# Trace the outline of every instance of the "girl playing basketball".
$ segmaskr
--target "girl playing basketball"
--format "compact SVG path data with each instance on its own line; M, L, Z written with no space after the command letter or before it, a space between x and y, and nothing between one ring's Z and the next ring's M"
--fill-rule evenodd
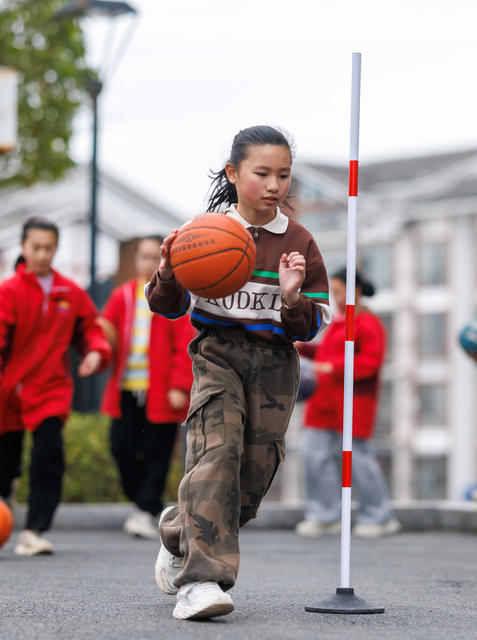
M299 378L298 356L292 342L311 340L330 319L327 276L321 255L311 234L281 212L279 206L285 199L290 185L292 157L290 145L282 133L270 127L256 126L240 131L233 142L230 158L223 170L214 175L208 210L219 211L224 205L228 206L224 214L237 220L249 230L256 242L257 260L251 280L242 288L248 295L216 299L193 298L175 279L170 264L170 248L177 231L171 233L161 246L161 262L146 291L151 310L173 319L190 312L192 322L200 332L188 347L193 363L194 380L188 417L186 473L179 486L178 505L163 510L160 520L161 547L156 564L156 581L163 592L178 595L173 617L184 619L202 618L227 614L233 610L233 603L227 591L235 584L239 563L238 528L254 517L285 453L284 437L295 401Z
M58 227L46 220L36 217L28 220L23 227L21 244L22 254L18 261L16 273L0 285L0 498L11 501L13 480L19 476L24 429L34 432L31 454L29 500L26 527L21 533L14 551L17 555L29 556L53 552L52 544L40 534L49 529L55 510L59 503L64 469L62 427L70 412L73 386L68 364L68 347L73 343L83 356L79 369L79 376L87 376L108 365L111 353L109 345L96 322L97 311L88 294L73 282L52 269L51 264L58 245Z

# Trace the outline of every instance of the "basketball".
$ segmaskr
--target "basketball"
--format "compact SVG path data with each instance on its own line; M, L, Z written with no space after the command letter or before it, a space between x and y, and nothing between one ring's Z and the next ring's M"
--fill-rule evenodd
M464 327L460 333L459 340L462 347L469 355L473 356L477 356L477 320L475 320Z
M6 503L0 500L0 547L7 542L11 534L13 527L13 519L12 514L9 508Z
M192 293L204 298L222 298L237 292L251 277L255 266L256 250L252 236L242 224L234 219L221 213L206 213L196 217L181 227L171 246L170 255L171 265L177 280Z

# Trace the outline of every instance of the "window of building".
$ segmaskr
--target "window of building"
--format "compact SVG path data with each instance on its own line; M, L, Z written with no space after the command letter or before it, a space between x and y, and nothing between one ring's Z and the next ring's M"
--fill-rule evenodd
M444 499L446 496L446 456L420 456L415 459L414 472L414 496L418 499Z
M342 249L332 250L326 250L326 249L322 251L323 259L329 279L335 273L342 268L346 266L346 250Z
M377 290L389 288L392 286L392 249L390 245L384 245L380 246L376 246L363 248L360 253L359 266L363 273L365 279L370 280L375 286Z
M419 270L418 277L421 285L438 285L446 283L446 242L421 242L419 247L418 266Z
M420 425L444 425L446 422L446 403L445 399L446 393L446 387L441 384L427 384L419 386Z
M442 425L446 424L446 387L442 384L426 384L420 386L418 391L420 414L420 425Z
M428 357L444 355L446 344L446 323L445 314L439 313L433 314L425 314L420 316L419 325L420 323L419 342L419 352L422 357Z
M301 182L298 189L300 198L305 201L311 201L320 199L322 196L322 192L316 187L309 184L305 182Z
M304 225L311 233L316 234L344 229L346 225L345 211L340 209L332 209L334 210L308 211L303 214L302 219Z
M390 450L390 445L385 449L375 445L376 458L379 465L384 476L387 487L391 490L392 484L392 454Z
M384 326L386 333L386 347L385 362L389 362L393 360L393 343L394 321L393 313L390 312L378 314L378 316Z
M382 381L379 397L378 408L374 433L374 437L378 440L385 440L390 441L391 437L392 423L392 381Z

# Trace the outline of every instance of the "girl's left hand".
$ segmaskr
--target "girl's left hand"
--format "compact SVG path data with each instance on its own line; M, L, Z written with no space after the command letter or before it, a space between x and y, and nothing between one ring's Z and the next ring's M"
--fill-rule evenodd
M90 351L83 359L78 368L78 376L83 377L89 376L99 369L101 362L101 354L97 351Z
M303 283L305 276L306 261L303 255L295 251L288 254L283 254L280 260L279 269L279 281L285 301L288 306L292 306L298 302L299 296L298 291Z

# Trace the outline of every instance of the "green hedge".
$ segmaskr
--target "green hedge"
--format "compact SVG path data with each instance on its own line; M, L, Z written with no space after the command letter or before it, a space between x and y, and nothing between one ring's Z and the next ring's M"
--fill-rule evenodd
M110 419L98 413L73 413L64 428L66 470L64 478L62 502L115 502L126 501L120 486L117 469L109 449L109 431ZM177 488L182 476L181 445L178 437L169 474L168 481L163 500L174 502L177 498ZM17 498L19 502L26 502L28 493L28 473L31 444L31 433L26 434L23 458L23 471Z

